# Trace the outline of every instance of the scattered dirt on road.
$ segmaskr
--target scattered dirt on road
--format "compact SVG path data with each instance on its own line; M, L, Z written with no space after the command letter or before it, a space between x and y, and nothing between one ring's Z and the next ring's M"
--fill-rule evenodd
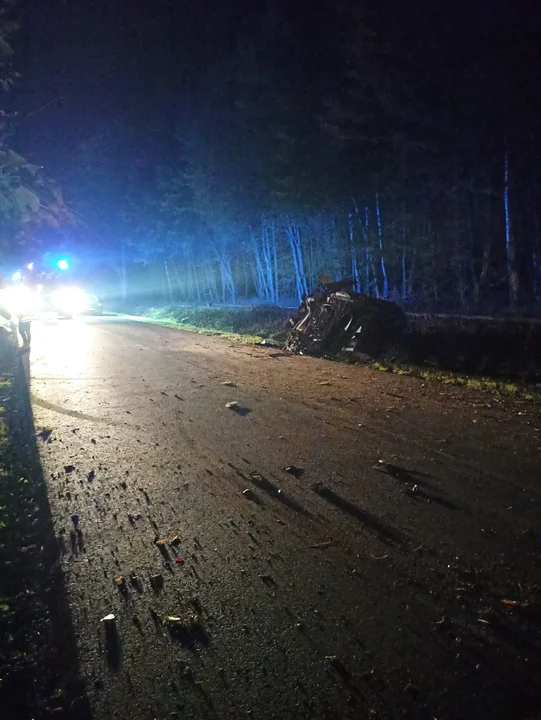
M313 718L524 718L539 712L541 572L539 499L540 405L531 402L398 376L157 327L114 321L84 326L78 347L52 357L40 351L37 331L32 384L36 430L52 429L49 439L39 441L55 536L67 538L60 562L87 700L95 718ZM54 341L60 346L68 340L61 327ZM249 409L248 413L231 412L230 402Z

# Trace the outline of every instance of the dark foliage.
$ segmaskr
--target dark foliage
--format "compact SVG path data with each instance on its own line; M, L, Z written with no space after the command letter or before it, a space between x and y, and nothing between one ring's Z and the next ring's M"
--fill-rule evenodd
M310 4L276 0L242 5L214 3L212 13L192 5L143 3L125 13L101 2L85 4L67 25L74 68L66 70L59 49L56 61L72 94L69 108L55 110L57 120L65 124L75 115L79 127L66 130L63 155L53 159L86 224L78 248L90 264L112 270L109 285L112 294L142 294L155 302L234 303L241 299L293 304L317 285L318 275L354 276L357 290L414 307L468 312L530 307L539 300L540 231L539 186L540 154L540 11L533 6L460 1L445 7L427 0L366 2L319 0ZM90 46L87 29L100 9L106 21L92 41L101 60L90 61L83 51ZM63 41L49 8L50 35L39 34L35 18L29 18L32 38ZM83 75L85 92L102 98L82 116L82 90L73 90Z

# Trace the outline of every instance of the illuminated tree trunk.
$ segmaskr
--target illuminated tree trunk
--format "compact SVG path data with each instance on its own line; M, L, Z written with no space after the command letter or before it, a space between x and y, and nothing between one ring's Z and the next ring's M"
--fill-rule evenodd
M369 222L369 210L368 205L365 205L364 221L363 228L363 237L365 245L365 293L370 294L370 267L373 266L368 240ZM376 296L377 294L377 282L376 284Z
M224 253L217 256L220 270L222 286L222 301L225 305L229 299L229 304L236 304L237 296L236 286L233 278L231 265L229 257Z
M388 286L388 280L384 255L383 238L380 207L379 202L379 193L376 193L376 215L377 223L378 239L380 254L380 263L382 278L382 294L383 298L388 298L389 289Z
M295 279L299 305L302 301L303 295L308 293L304 268L300 231L297 223L289 222L286 227L286 233L290 246L295 272Z
M509 156L506 148L504 159L504 203L505 225L505 239L507 266L507 275L509 291L509 299L512 307L516 307L519 301L520 295L520 280L518 268L518 264L517 249L511 221L509 197L510 193L509 170Z
M173 303L173 293L171 280L168 265L166 259L164 262L164 272L166 280L167 293L167 297L169 302Z
M273 257L274 277L274 301L277 305L279 301L279 282L278 269L277 248L276 229L275 225L275 221L273 219L272 224L272 253Z
M205 275L206 279L209 298L212 303L218 303L218 292L216 287L216 283L215 279L212 274L208 264L205 264Z
M252 235L252 243L254 260L252 265L254 282L258 299L268 299L268 291L265 274L263 270L260 254L260 250L258 241L256 237Z
M182 300L185 296L185 291L184 282L178 267L178 263L173 259L171 264L174 280L175 294L176 298Z
M264 262L266 295L266 299L272 304L276 303L275 291L276 285L274 275L273 253L272 246L275 240L274 223L263 220L262 231L262 249Z
M349 238L351 266L351 275L354 281L354 287L355 291L360 292L361 288L359 273L357 253L357 249L355 245L354 233L353 216L351 212L348 216Z
M271 233L272 255L272 264L274 272L273 283L274 281L274 290L273 292L274 304L277 305L279 300L278 293L278 249L276 246L276 224L274 219L271 224Z
M198 304L201 304L201 295L199 279L198 274L198 270L195 263L195 260L192 259L190 267L191 267L192 278L193 286L193 290L192 297L196 300Z
M127 301L128 293L127 270L127 266L125 252L125 244L123 240L121 240L121 246L120 244L121 254L121 260L120 265L116 267L117 272L119 279L122 299L125 304Z

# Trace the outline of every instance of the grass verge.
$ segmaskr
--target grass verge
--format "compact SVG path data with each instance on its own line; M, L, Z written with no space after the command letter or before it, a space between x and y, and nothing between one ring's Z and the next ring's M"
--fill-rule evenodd
M429 381L436 381L448 385L465 387L474 390L490 391L497 394L515 397L522 400L541 402L541 395L540 390L537 386L518 382L506 379L496 379L484 376L477 376L440 369L389 361L376 361L370 364L376 370L397 375L404 375L416 377Z
M170 306L168 307L150 308L143 313L144 318L158 323L208 335L217 335L235 340L240 340L246 343L256 344L283 331L290 312L280 308L266 307L231 308Z

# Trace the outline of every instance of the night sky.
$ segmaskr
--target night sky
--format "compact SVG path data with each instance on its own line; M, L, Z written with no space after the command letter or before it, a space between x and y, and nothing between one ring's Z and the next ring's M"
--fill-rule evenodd
M196 3L179 0L142 0L136 3L125 0L48 0L33 3L23 19L18 48L22 78L11 99L23 121L17 126L17 139L29 156L46 164L54 174L63 173L78 143L109 122L117 121L135 130L144 146L149 142L148 131L152 129L152 140L159 138L157 147L141 148L145 151L159 152L170 146L175 133L175 116L184 110L194 93L204 92L205 74L211 66L230 55L236 40L240 35L249 36L251 24L259 22L265 10L265 1L235 2L218 0ZM26 116L50 102L54 103L26 121Z
M151 126L160 142L148 151L164 151L173 140L176 114L186 110L194 94L204 92L205 74L209 68L227 59L240 39L247 39L273 11L288 28L291 42L283 62L295 64L309 47L306 83L322 84L322 93L333 71L333 50L343 41L334 19L349 0L334 2L298 0L206 0L199 2L180 0L76 0L27 0L21 23L22 30L16 43L17 61L22 77L8 101L21 115L14 128L16 144L33 159L46 164L54 174L64 173L77 144L105 123L117 120L136 131L144 144ZM433 43L453 44L459 62L487 32L506 43L521 42L521 35L539 32L541 11L534 8L534 4L479 2L434 3L427 0L386 0L366 4L365 14L378 39L412 54Z
M198 3L184 0L76 0L26 0L17 47L17 64L23 76L8 101L21 115L14 128L16 144L31 158L46 164L54 174L64 174L77 145L105 123L118 121L135 130L144 146L149 140L148 129L157 145L142 151L164 152L174 137L176 114L188 110L194 96L205 92L205 75L209 68L229 58L240 38L247 39L274 12L280 24L287 25L291 42L284 55L284 63L297 64L309 48L308 59L304 56L307 83L321 83L321 92L326 91L333 72L333 50L343 41L335 18L349 2L261 0L208 0ZM470 55L486 33L511 44L521 42L522 35L539 33L540 13L533 4L480 2L433 3L426 0L387 0L366 4L366 16L379 41L392 44L406 53L417 53L425 45L442 44L442 57L448 50L446 44L455 48L457 62Z

